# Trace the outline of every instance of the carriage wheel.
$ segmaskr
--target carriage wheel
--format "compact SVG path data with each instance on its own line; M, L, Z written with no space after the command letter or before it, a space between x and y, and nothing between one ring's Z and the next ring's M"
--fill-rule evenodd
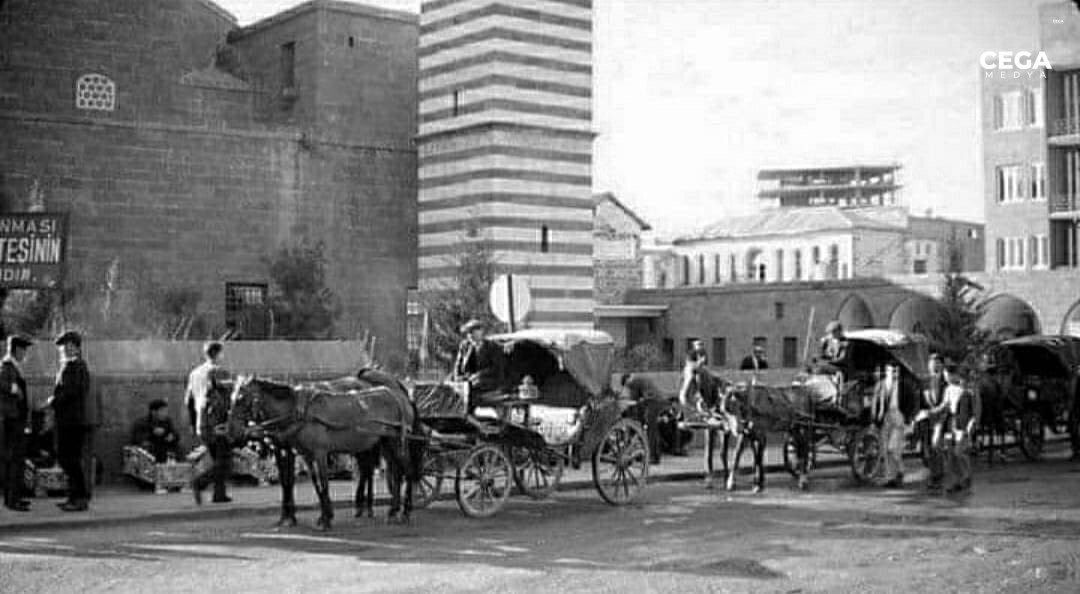
M848 454L853 476L860 483L866 483L876 476L880 471L882 449L879 436L873 427L868 427L854 433L849 439Z
M520 490L529 497L536 499L544 499L551 495L557 488L562 476L564 465L563 459L559 452L520 447L511 449L511 453L514 469L514 480Z
M415 484L413 499L413 508L420 509L428 506L439 497L445 472L444 461L440 455L424 454L419 481Z
M1037 411L1027 411L1022 416L1020 420L1019 434L1021 450L1025 457L1032 461L1040 459L1043 450L1044 440L1044 426L1042 417Z
M610 428L593 454L592 467L594 485L603 499L611 505L625 505L631 503L643 489L647 481L649 457L648 446L643 426L636 421L626 418L621 418Z
M795 438L790 435L786 436L782 453L784 467L794 478L798 478L798 468L797 464L798 458L796 442ZM809 454L810 456L807 467L808 471L813 470L816 466L817 443L815 439L811 445Z
M458 469L455 484L456 497L460 508L465 515L476 518L490 517L499 511L505 505L513 486L513 472L511 462L501 447L488 444L481 444L472 449L465 460Z

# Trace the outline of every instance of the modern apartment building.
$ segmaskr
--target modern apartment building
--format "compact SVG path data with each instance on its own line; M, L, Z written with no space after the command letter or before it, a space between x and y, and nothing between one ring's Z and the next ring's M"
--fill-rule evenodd
M988 270L1004 272L1058 268L1076 268L1080 262L1077 228L1080 223L1080 12L1072 2L1040 6L1040 51L1046 52L1052 68L1031 73L1016 70L1017 75L1003 77L999 71L981 71L981 126L984 168L987 258Z
M898 202L898 192L901 187L898 180L899 164L855 164L826 167L767 169L760 170L757 180L759 205L764 208L782 207L835 206L844 207L895 206Z

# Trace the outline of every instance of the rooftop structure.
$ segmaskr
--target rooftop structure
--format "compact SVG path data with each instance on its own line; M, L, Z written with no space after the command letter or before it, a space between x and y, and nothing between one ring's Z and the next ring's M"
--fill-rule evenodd
M773 169L762 169L758 175L758 199L765 208L825 206L855 207L864 206L894 206L898 204L897 193L902 186L898 183L897 174L900 168L899 164L854 164L841 166Z

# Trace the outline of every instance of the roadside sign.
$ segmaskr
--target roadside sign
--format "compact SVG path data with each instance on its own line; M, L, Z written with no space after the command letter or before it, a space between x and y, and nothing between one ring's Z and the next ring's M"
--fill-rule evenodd
M512 332L516 323L524 319L531 310L532 306L531 294L525 279L520 276L509 274L505 274L498 277L492 284L489 301L492 312L499 320L510 325Z

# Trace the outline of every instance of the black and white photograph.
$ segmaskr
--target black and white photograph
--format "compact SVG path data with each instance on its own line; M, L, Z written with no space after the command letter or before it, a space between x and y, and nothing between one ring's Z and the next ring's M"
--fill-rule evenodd
M0 594L177 593L1024 593L1080 593L1080 0L0 0Z

